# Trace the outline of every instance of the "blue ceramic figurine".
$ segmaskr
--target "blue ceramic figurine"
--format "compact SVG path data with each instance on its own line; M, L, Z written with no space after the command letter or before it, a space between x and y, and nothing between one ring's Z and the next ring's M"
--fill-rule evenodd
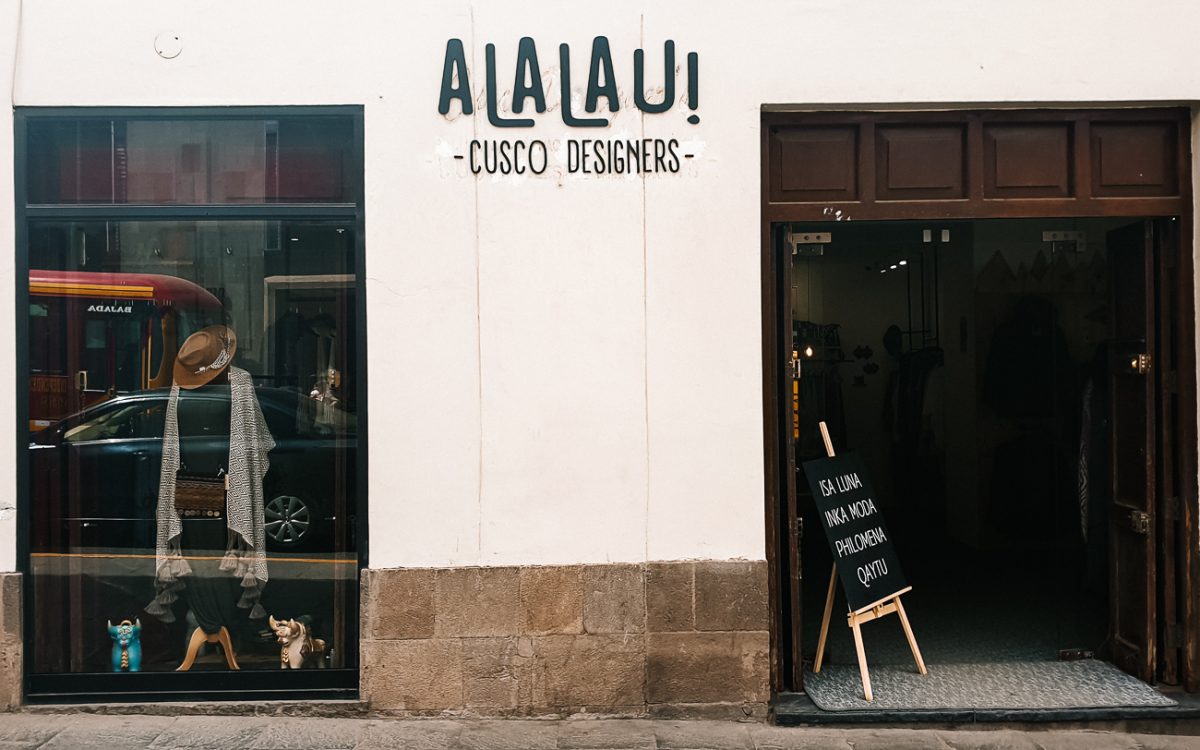
M140 642L140 633L141 629L140 618L133 623L128 620L124 620L118 625L114 627L109 620L107 625L109 634L114 642L112 649L112 668L114 672L140 672L142 650Z

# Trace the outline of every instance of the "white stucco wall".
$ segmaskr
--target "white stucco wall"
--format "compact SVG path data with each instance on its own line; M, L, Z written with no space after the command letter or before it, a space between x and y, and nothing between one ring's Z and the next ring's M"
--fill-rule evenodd
M0 481L0 572L16 571L16 507L17 503L14 465L18 435L15 429L0 430ZM16 2L5 2L0 9L0 90L6 98L11 98L20 8ZM13 181L6 178L0 181L0 247L11 248L15 246ZM11 429L16 419L13 401L16 396L16 367L0 368L0 393L10 394L8 399L0 399L0 419L7 419ZM13 119L3 116L0 120L0 174L13 175ZM14 274L15 257L13 252L0 253L0 299L15 300ZM14 304L0 305L0 331L15 332ZM9 361L15 361L15 337L10 334L8 346L3 350Z
M370 409L370 545L372 566L598 562L693 558L762 558L765 553L762 452L759 254L760 109L765 104L1181 102L1200 99L1200 70L1188 58L1200 6L1189 2L892 2L885 0L734 3L612 0L588 5L538 0L503 2L121 2L6 2L0 24L0 78L16 106L362 104L366 123L366 224ZM688 125L683 105L656 116L623 107L607 131L568 131L554 111L537 116L534 129L494 132L480 107L473 117L440 117L436 108L446 39L464 39L476 89L482 89L484 43L496 43L501 88L510 88L518 38L534 37L547 83L556 73L558 43L570 42L576 91L585 87L591 39L609 36L622 93L631 92L633 49L646 46L650 82L660 78L663 39L700 54L700 124ZM447 152L462 153L472 137L678 137L697 155L676 175L510 180L471 177ZM0 464L0 570L14 566L12 463ZM165 29L179 33L184 49L176 60L159 59L152 42ZM0 170L11 174L11 120L0 122ZM0 259L0 299L13 299L12 255ZM0 244L12 245L12 211L0 209ZM12 368L0 368L0 393L15 393ZM12 431L0 430L0 455L15 456ZM12 305L0 305L0 330L14 330ZM0 400L0 424L13 424L12 398ZM12 206L11 180L0 180L0 206Z

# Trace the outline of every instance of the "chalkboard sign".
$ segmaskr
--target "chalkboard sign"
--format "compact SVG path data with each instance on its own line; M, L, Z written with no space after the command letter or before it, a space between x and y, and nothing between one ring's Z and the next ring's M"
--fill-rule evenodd
M803 465L851 612L855 612L900 592L907 586L879 507L879 501L874 492L862 462L853 453L805 462Z

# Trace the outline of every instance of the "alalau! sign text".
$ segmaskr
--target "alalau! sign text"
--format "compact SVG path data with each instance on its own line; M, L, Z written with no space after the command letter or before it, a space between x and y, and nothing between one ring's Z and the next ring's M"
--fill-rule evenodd
M523 114L530 99L537 114L547 112L547 104L536 44L531 37L519 40L510 110L514 114ZM596 114L601 99L606 100L609 112L616 113L621 107L608 37L598 36L593 39L583 111L588 114ZM452 101L459 100L463 114L473 114L474 106L464 47L461 39L453 38L447 42L440 92L438 110L443 115L449 114ZM635 107L642 112L656 114L667 112L675 102L675 42L667 39L664 43L663 95L660 101L650 102L646 97L645 53L641 48L633 51L633 88ZM486 107L489 124L501 128L534 127L535 121L531 118L503 117L499 111L495 44L489 43L485 46ZM572 84L569 44L559 44L560 112L563 123L570 127L606 127L610 121L603 117L582 117L572 112L571 96ZM698 107L698 54L690 51L687 55L687 99L689 108L694 112ZM689 123L698 124L699 116L694 113L687 118Z
M583 77L572 79L570 46L565 43L558 45L558 112L563 124L571 128L605 128L622 105L609 38L599 35L592 40L585 89L582 85ZM495 43L485 44L483 102L489 124L498 128L533 128L537 121L530 115L544 113L555 107L546 100L553 90L545 85L536 42L528 36L519 39L511 89L502 88L498 80ZM562 171L578 174L623 174L678 173L681 165L680 142L674 138L608 139L607 138L566 139L561 155ZM671 110L677 100L677 76L683 74L682 89L686 89L687 123L699 124L699 65L697 52L686 53L686 71L677 71L675 41L664 41L662 78L653 70L648 79L645 50L633 49L632 105L639 112L658 115ZM477 139L470 141L466 156L472 174L544 174L552 158L551 149L540 139ZM473 115L478 102L471 81L463 40L454 37L447 41L437 108L442 116L450 115L455 100L462 114ZM505 108L500 95L510 92L512 97ZM583 91L581 110L578 96L573 103L573 91Z

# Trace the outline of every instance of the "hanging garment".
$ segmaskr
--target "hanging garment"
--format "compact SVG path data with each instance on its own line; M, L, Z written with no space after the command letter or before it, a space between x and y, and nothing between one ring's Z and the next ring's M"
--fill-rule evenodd
M911 510L930 512L944 500L943 437L943 421L940 372L944 366L944 351L936 346L900 354L897 369L891 376L885 395L883 420L889 436L893 479L897 502Z
M311 358L310 352L314 336L305 317L295 310L284 313L273 325L272 332L275 347L274 372L277 384L301 387L307 370L302 364Z
M835 448L842 449L846 446L847 434L842 389L842 380L838 365L847 360L841 348L839 324L823 324L807 321L793 321L792 348L800 353L800 376L795 395L793 419L799 434L796 451L798 459L806 460L825 456L824 444L816 427L821 420L827 423Z
M1004 319L999 322L992 336L986 362L981 392L984 402L1001 418L1019 420L1047 419L1056 414L1056 405L1075 404L1078 396L1073 376L1076 370L1065 335L1059 323L1059 310L1052 299L1035 295L1024 295L1017 299Z
M242 594L236 606L249 610L252 618L265 618L266 612L258 601L269 578L265 550L265 525L262 481L269 468L268 453L275 445L255 394L251 374L231 365L229 372L231 401L228 467L228 489L226 497L227 545L219 569L241 580ZM183 555L181 542L182 522L175 505L176 475L180 467L180 452L178 414L179 386L173 385L170 393L165 420L157 514L155 598L145 610L168 623L175 619L170 607L185 586L183 579L193 572Z
M321 431L333 430L339 423L336 407L340 400L335 392L340 382L340 374L333 364L336 360L337 328L335 320L329 314L322 314L315 317L310 328L317 337L317 378L309 394L315 403L314 427Z
M1091 412L1091 402L1094 389L1093 381L1089 379L1085 385L1082 401L1080 441L1077 476L1079 513L1081 537L1086 543L1088 536L1088 508L1090 500L1088 455L1089 457L1092 425Z
M1102 593L1107 590L1109 571L1108 548L1109 518L1112 493L1111 481L1110 382L1108 345L1100 344L1084 368L1086 381L1082 398L1077 475L1080 532L1083 543L1086 575L1085 584L1089 590Z

